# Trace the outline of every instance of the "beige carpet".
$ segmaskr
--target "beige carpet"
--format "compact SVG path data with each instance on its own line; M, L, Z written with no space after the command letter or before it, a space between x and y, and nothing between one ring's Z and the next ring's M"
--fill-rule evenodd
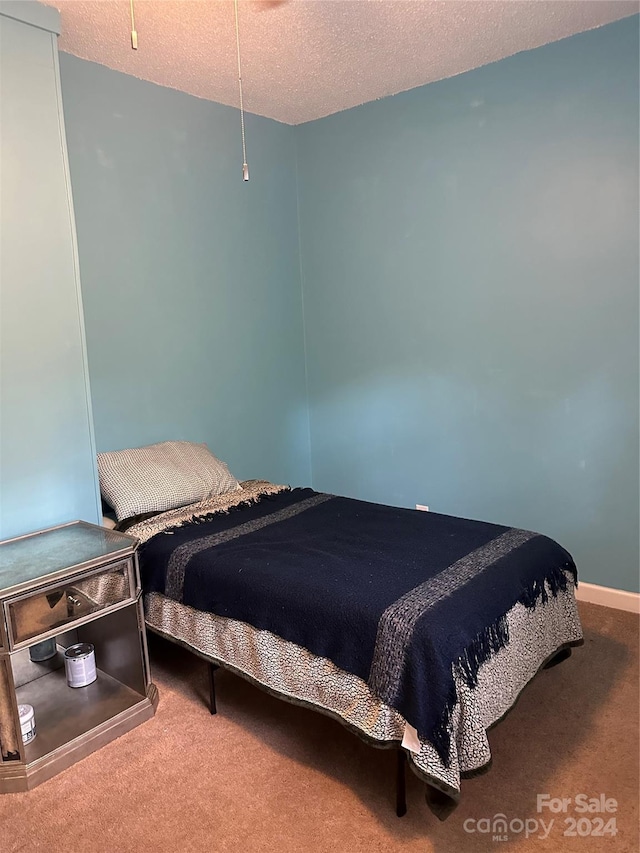
M424 803L422 783L409 773L407 816L399 820L394 813L394 754L365 746L333 720L272 698L227 672L218 672L218 716L208 714L206 668L200 660L163 641L152 642L152 666L161 697L157 716L30 793L0 796L0 852L23 851L114 853L153 851L159 853L254 851L406 851L448 853L480 850L541 851L638 851L638 616L589 605L580 606L587 640L566 663L540 674L523 694L516 708L491 734L494 767L487 774L463 783L461 806L444 824L432 816ZM582 817L569 806L566 814L536 813L536 794L560 797L605 795L617 801L616 837L565 837L565 817ZM493 841L491 834L464 831L498 812L516 822L506 841ZM527 840L517 822L541 818L555 820L545 840L542 827ZM581 823L582 832L598 825Z

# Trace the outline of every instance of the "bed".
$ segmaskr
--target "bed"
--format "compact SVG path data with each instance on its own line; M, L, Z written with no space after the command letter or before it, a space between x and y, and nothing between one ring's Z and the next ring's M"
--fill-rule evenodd
M154 500L130 502L131 484L124 489L126 505L120 505L121 527L140 541L139 560L148 629L192 650L215 666L224 666L280 697L328 713L375 747L396 748L399 759L397 811L404 812L402 765L404 760L424 782L427 802L437 816L444 820L459 803L461 780L489 768L491 757L487 731L509 711L526 685L540 669L564 658L583 640L574 592L578 576L571 556L559 544L541 534L471 520L380 505L259 480L237 482L224 467L215 484L200 471L196 499L168 509L161 505L168 478L163 467L106 464L99 456L102 492L112 505L117 502L113 487L133 466L143 487L153 480ZM176 503L175 471L171 470L168 481ZM130 511L141 506L153 508L141 516Z

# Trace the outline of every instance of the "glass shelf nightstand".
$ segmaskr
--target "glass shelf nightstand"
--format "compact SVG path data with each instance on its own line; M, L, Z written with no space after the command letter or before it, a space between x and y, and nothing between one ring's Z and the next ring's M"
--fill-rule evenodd
M28 790L154 715L159 696L150 676L136 552L137 540L127 535L80 521L0 542L0 793ZM67 686L63 650L76 643L92 643L99 677L86 687L74 688ZM35 713L36 737L25 744L21 734L19 711L21 705L31 705ZM44 661L31 660L30 647L55 637L55 652Z

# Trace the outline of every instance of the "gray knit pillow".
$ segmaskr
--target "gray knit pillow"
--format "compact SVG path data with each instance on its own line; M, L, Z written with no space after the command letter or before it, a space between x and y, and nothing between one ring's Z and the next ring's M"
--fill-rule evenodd
M240 488L238 481L230 474L228 467L211 453L205 444L196 444L185 441L169 441L143 447L97 454L101 494L113 508L119 521L144 513L165 511L200 501L208 497L223 494Z

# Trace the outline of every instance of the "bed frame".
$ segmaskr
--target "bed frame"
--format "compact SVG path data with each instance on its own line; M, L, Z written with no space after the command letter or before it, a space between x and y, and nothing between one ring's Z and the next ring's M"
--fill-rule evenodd
M399 818L404 816L407 812L406 797L406 755L402 748L396 748L395 798L396 802L396 814ZM207 664L209 684L209 708L211 716L217 713L215 681L215 671L221 667L208 659Z
M407 812L406 791L406 772L407 760L405 750L390 743L388 747L376 744L376 748L395 748L396 756L395 783L395 810L398 818L405 816ZM223 668L243 677L260 687L253 679L245 677L239 670L227 668L180 643L178 643L196 656L204 660L207 666L209 689L209 708L211 716L217 714L215 675L216 670ZM541 668L546 669L552 668L570 656L572 650L569 646L558 650ZM483 768L470 774L476 776L487 768ZM166 636L150 628L152 632L166 638ZM287 701L287 696L280 695L277 697Z

